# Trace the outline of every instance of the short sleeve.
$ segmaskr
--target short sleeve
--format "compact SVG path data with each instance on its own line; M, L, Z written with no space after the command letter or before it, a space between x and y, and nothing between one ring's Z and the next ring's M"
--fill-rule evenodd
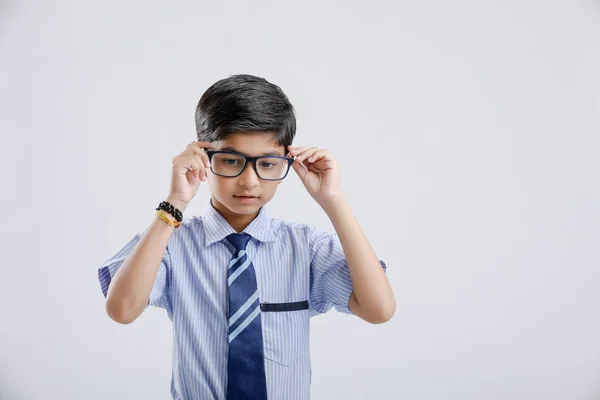
M166 309L171 316L171 298L170 294L171 280L171 267L168 246L167 246L159 267L157 275L150 294L149 301L146 307L150 305ZM131 253L146 231L145 230L138 233L123 247L114 255L103 264L98 270L98 277L103 295L106 297L112 279L124 261Z
M328 312L333 306L338 312L353 314L348 305L353 288L350 273L340 240L337 234L323 231L314 231L311 240L310 293L309 303L311 316ZM386 271L386 264L380 260L381 267Z

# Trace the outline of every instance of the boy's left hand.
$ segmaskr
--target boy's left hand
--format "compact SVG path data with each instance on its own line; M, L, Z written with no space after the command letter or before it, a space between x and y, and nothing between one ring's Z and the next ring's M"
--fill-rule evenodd
M298 175L311 196L322 206L329 200L342 196L340 185L339 169L336 160L325 150L313 147L300 147L288 146L289 154L297 157L292 166Z

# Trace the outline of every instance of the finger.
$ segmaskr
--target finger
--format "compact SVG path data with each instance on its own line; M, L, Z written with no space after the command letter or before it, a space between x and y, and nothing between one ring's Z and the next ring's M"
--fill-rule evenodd
M309 149L312 149L317 147L315 146L303 146L299 147L294 147L290 150L293 152L297 154L299 154Z
M204 179L205 181L208 175L208 171L210 170L210 163L206 154L202 155L195 155L195 158L202 167L202 172L205 179Z
M320 149L317 148L311 148L304 151L301 155L300 154L296 160L302 162L310 157Z
M327 151L322 149L315 152L309 157L307 161L310 163L312 163L320 159L327 158L328 153Z
M298 162L294 162L292 165L292 167L302 180L303 180L305 176L308 172L303 165Z
M194 147L197 147L203 149L208 148L211 146L211 142L205 141L197 141L193 143Z
M194 176L203 181L206 175L206 170L203 161L198 157L192 154L189 154L182 158L181 165L186 168L189 172L191 171L193 176Z
M208 155L204 150L197 148L192 147L189 150L194 156L199 157L201 161L205 166L206 168L210 168L210 161Z
M202 152L205 153L205 149L207 149L210 147L211 143L207 141L194 141L186 146L184 153L192 152L194 153L198 153Z
M301 154L306 150L316 148L314 147L307 146L303 147L297 147L289 146L290 154L297 156Z
M198 141L196 140L187 145L187 147L192 147L207 148L209 147L211 143L207 141Z
M189 156L186 165L190 171L193 171L193 175L197 177L199 179L203 181L205 180L206 174L206 170L203 161L198 157L191 155L193 156Z
M197 165L195 166L191 158L187 157L182 154L173 159L173 168L178 170L183 169L186 175L192 171L191 175L198 176L199 166Z
M302 157L306 152L311 150L312 149L317 149L314 147L301 147L299 148L293 149L290 151L290 155L291 154L297 158L297 159Z

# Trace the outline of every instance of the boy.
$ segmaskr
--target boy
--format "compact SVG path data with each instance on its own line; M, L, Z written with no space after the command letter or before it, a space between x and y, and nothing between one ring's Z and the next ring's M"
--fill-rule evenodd
M362 232L342 194L336 160L324 149L291 146L296 126L293 106L280 88L261 78L248 75L236 75L216 82L201 97L196 110L197 141L190 144L173 161L169 197L157 207L157 218L103 265L98 272L108 315L119 323L130 324L150 305L165 308L173 324L173 367L171 391L173 399L308 399L310 395L309 318L335 307L339 311L355 315L371 323L387 322L395 312L395 299L385 273L385 264L378 259ZM337 233L333 234L304 225L286 222L268 217L265 207L291 168L296 172L312 197L328 215ZM209 183L211 199L203 215L182 220L182 214L202 183Z

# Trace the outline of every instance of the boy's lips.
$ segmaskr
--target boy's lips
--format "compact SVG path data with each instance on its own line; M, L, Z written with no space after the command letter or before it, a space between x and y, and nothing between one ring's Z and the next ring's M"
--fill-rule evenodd
M248 204L246 205L253 204L258 198L258 196L252 195L234 195L233 197L239 202L242 204Z

